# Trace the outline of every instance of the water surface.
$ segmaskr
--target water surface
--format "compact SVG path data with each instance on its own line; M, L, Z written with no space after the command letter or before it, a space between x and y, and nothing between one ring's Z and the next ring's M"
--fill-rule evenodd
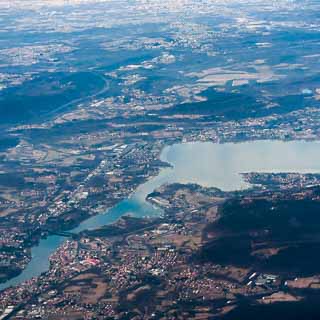
M145 201L146 196L156 188L166 183L178 182L183 183L197 183L203 186L217 187L225 191L233 191L248 188L248 184L244 182L240 173L247 172L285 172L320 173L320 143L297 141L290 142L274 141L251 141L253 142L220 144L206 143L194 143L178 144L164 148L160 158L172 164L173 168L162 169L158 176L152 178L142 185L138 187L134 194L103 214L91 218L85 221L72 231L79 232L86 229L97 228L114 222L123 215L129 213L137 217L158 215L162 212ZM58 236L51 236L46 239L41 240L39 246L32 248L32 260L25 270L17 277L10 280L0 286L0 290L20 283L33 277L38 276L43 272L47 271L49 266L48 258L66 238Z

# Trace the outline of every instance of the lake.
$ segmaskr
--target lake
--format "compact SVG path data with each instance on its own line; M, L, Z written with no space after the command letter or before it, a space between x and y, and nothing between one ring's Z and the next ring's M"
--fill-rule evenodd
M285 172L320 173L320 142L293 141L289 142L275 141L250 141L252 142L237 143L215 144L209 142L203 143L202 142L179 144L165 147L161 154L161 160L171 163L173 168L166 168L161 170L158 176L152 178L138 188L129 198L122 201L104 214L95 216L83 222L71 232L80 232L86 229L97 228L114 222L124 214L131 214L137 217L161 215L161 210L154 207L145 201L146 196L156 188L165 183L197 183L203 186L217 187L225 191L234 191L248 188L251 186L244 182L240 173L247 172ZM50 236L46 239L41 239L39 246L32 248L32 260L24 271L18 276L0 285L0 290L13 286L37 276L49 269L49 256L67 239L59 236Z

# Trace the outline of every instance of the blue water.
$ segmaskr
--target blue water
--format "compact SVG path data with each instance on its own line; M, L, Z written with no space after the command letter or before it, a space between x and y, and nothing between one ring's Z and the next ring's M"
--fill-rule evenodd
M146 196L156 188L166 183L180 182L185 183L197 183L204 186L214 186L226 191L230 191L244 189L250 187L243 180L239 173L246 172L285 172L320 173L320 143L297 141L290 142L272 141L251 141L253 142L220 144L206 143L194 143L178 144L164 148L160 158L172 164L173 168L162 169L158 176L152 178L138 188L131 196L103 214L95 216L83 222L71 232L77 232L100 227L114 222L124 214L130 214L137 217L158 215L162 212L145 201ZM51 236L46 239L41 240L38 246L32 249L32 260L24 271L19 276L0 285L0 290L13 286L37 276L48 270L50 256L66 238L58 236Z

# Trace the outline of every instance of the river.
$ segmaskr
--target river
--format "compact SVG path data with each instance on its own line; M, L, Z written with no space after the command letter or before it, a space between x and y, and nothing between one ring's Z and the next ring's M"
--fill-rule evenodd
M275 172L320 173L320 142L293 141L289 142L275 141L250 141L252 142L218 144L198 142L172 145L164 148L161 155L161 160L169 162L174 167L162 169L158 176L152 178L142 185L138 187L134 194L103 214L95 216L83 222L76 228L70 231L77 233L86 229L97 228L114 222L123 215L129 213L137 217L160 215L161 211L145 201L146 196L156 188L165 183L179 182L184 183L197 183L203 186L210 186L219 188L225 191L233 191L248 188L248 184L244 182L240 173L247 172ZM0 290L13 286L37 276L49 269L49 257L66 238L59 236L50 236L46 239L42 239L38 245L32 249L32 260L20 275L0 285Z

